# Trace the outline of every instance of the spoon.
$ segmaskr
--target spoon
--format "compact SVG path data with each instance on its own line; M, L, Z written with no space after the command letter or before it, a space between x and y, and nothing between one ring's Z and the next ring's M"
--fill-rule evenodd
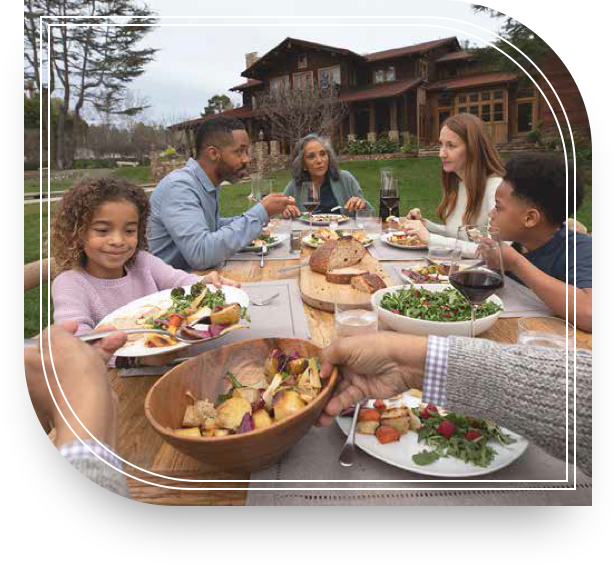
M340 453L339 460L340 465L347 467L352 466L355 452L355 436L359 410L364 403L360 402L355 405L351 427L348 437Z
M147 333L152 334L164 335L170 337L179 342L190 344L196 344L211 340L213 336L199 339L189 339L181 337L178 331L176 334L172 334L166 330L160 329L136 328L131 329L121 330L112 330L103 332L99 332L78 336L74 336L87 343L94 342L121 331L128 335L143 334ZM24 339L24 347L29 346L36 346L39 341L35 338Z
M256 306L264 306L272 302L275 298L279 296L279 292L276 293L264 299L258 300L260 299L253 299L252 298L251 303Z

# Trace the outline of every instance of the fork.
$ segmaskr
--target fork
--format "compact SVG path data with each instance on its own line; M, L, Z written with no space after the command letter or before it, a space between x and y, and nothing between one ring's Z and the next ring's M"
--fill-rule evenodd
M353 465L354 461L353 462L355 451L355 435L359 411L365 402L358 402L355 406L352 423L347 439L340 453L339 460L340 466L349 467Z
M256 306L264 306L272 302L275 298L279 296L279 292L276 293L264 299L252 299L250 302Z

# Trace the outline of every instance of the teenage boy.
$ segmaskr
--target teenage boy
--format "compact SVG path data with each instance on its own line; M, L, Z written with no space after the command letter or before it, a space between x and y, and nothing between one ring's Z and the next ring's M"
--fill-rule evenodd
M566 206L567 201L570 215L583 201L584 187L582 179L569 168L568 187L566 180L566 167L564 157L544 154L522 154L507 161L505 175L496 193L495 206L490 213L490 225L500 228L502 241L515 241L513 246L503 244L503 264L505 271L531 289L561 318L565 318L567 304L569 309L569 318L573 319L575 301L577 305L575 321L579 329L592 332L592 237L570 231L565 223L567 219ZM522 254L521 246L528 250Z

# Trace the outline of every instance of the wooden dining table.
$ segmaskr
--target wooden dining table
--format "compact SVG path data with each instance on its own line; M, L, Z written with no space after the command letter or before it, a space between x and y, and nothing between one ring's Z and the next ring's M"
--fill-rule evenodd
M144 403L147 392L160 376L145 376L125 378L119 377L115 369L109 370L113 388L119 398L117 454L125 461L124 471L131 476L127 478L131 495L136 501L165 505L244 505L247 494L249 472L213 472L205 469L201 463L179 452L163 441L146 420L144 409ZM310 252L305 247L300 258L293 260L270 260L261 268L258 261L229 261L220 271L222 275L240 282L256 282L299 278L299 269L279 274L281 268L293 265L307 258ZM334 319L332 313L319 310L304 304L312 340L322 347L331 342L334 336ZM503 343L515 343L517 339L517 318L500 318L492 328L480 337ZM577 348L592 349L592 335L578 330L577 335ZM199 275L208 271L197 271ZM206 482L223 480L228 482Z

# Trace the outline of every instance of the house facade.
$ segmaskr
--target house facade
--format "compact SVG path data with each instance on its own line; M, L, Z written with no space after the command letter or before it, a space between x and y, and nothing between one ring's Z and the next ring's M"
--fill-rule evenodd
M423 148L437 143L441 124L450 116L463 112L474 114L483 119L495 143L506 143L523 137L540 123L549 126L555 125L549 106L533 85L516 73L483 69L473 54L462 49L456 36L363 55L350 50L292 38L288 38L259 58L257 53L246 54L246 69L240 74L247 80L229 89L242 94L242 106L223 113L242 119L253 141L272 141L266 119L259 113L258 102L260 94L271 89L291 89L337 85L340 99L349 108L346 116L332 137L338 146L344 146L349 140L361 138L374 141L382 135L402 144L415 137ZM581 96L566 68L559 60L554 59L542 69L550 81L561 84L563 92L555 85L574 127L588 128L588 120ZM194 133L199 124L213 115L171 126L186 136L188 146L193 147ZM550 89L544 81L538 85L545 91ZM280 147L283 153L289 152L290 147Z

